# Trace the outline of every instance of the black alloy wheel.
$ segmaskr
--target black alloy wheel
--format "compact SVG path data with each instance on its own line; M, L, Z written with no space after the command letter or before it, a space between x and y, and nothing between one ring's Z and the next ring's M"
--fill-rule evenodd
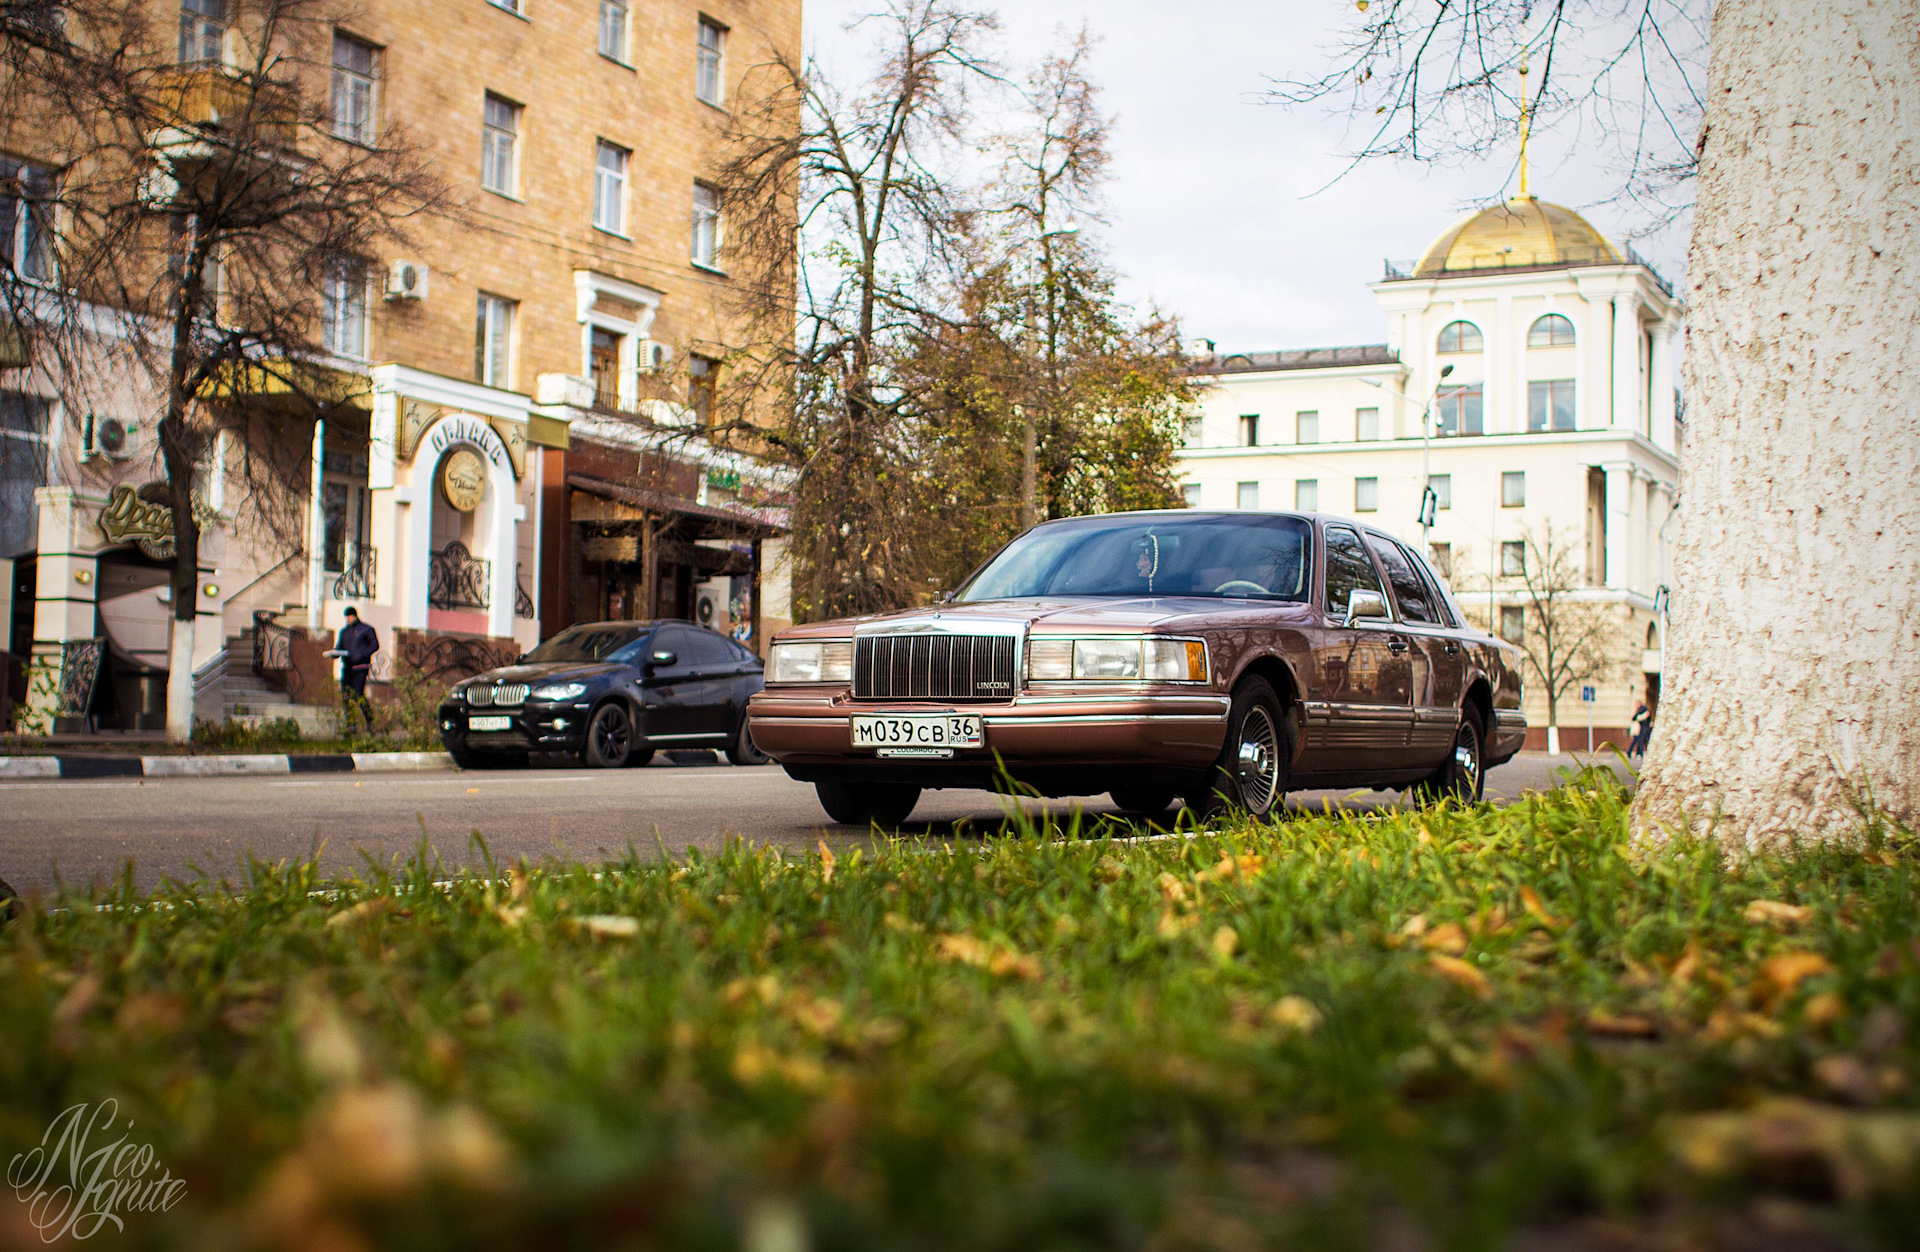
M592 714L581 750L581 759L585 765L596 768L619 768L626 764L632 750L633 730L631 718L626 708L617 701L602 705Z
M913 785L841 780L816 781L816 793L823 808L836 823L862 826L875 825L890 829L904 822L917 804L922 789Z
M1256 820L1266 820L1283 808L1291 753L1290 727L1272 687L1263 678L1249 677L1234 690L1227 735L1222 754L1203 785L1188 796L1188 804L1200 818L1212 816L1227 808L1237 809Z
M1478 803L1484 796L1484 729L1479 711L1470 705L1463 710L1450 755L1436 768L1434 773L1417 786L1417 793L1423 802L1435 802L1451 797L1465 804Z
M768 764L771 758L759 750L753 741L747 719L743 716L732 742L726 750L726 754L731 763L737 766L756 766Z

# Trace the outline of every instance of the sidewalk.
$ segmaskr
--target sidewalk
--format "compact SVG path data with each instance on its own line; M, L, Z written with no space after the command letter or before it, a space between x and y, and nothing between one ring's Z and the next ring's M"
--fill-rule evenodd
M194 777L303 774L307 773L451 771L456 768L448 753L422 752L315 753L161 755L57 753L44 755L0 756L0 780L48 780L126 777Z

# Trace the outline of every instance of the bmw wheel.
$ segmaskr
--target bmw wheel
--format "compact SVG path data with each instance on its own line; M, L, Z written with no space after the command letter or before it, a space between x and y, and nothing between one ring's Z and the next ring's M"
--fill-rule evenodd
M633 730L631 718L626 708L617 701L603 705L594 712L588 726L581 751L582 763L595 768L619 768L625 765L632 750Z

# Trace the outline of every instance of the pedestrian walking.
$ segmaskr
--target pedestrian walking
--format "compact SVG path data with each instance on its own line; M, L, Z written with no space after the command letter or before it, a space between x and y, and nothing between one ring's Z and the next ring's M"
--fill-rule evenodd
M1643 758L1651 739L1657 701L1657 695L1649 682L1642 700L1637 706L1631 718L1635 730L1628 752L1630 758Z
M341 658L341 683L348 711L357 708L366 729L371 730L371 708L365 690L373 656L381 649L377 633L370 625L361 621L355 607L349 606L343 611L346 622L338 636L335 652Z

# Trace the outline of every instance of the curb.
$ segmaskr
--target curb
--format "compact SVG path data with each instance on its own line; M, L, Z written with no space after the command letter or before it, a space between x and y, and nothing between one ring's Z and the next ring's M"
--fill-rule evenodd
M0 781L143 777L150 778L266 776L296 774L452 771L457 768L448 754L437 752L389 752L385 753L132 756L0 756Z

